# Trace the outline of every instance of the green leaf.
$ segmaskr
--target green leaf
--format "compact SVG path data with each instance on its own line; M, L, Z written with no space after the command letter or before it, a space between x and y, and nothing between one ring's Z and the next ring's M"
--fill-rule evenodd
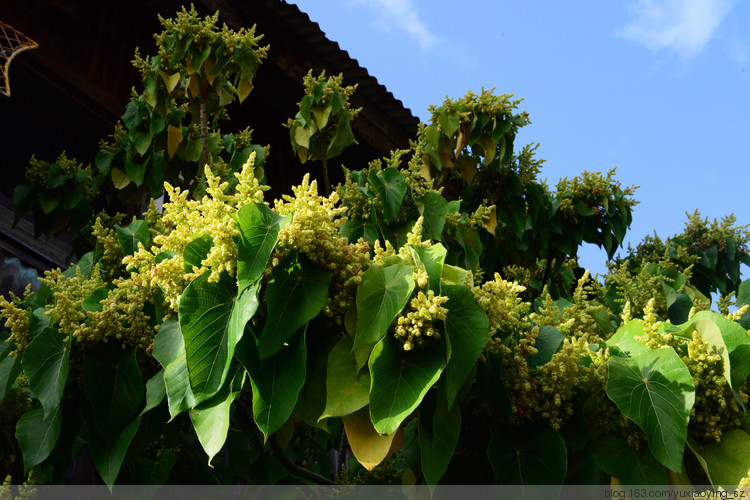
M83 388L87 399L91 405L91 413L95 425L106 441L112 443L136 416L144 396L145 386L135 355L135 349L124 350L118 347L107 348L103 346L98 352L90 352L83 362L82 369Z
M567 451L564 441L552 427L527 426L519 427L496 423L491 426L491 438L487 453L488 460L494 472L496 484L515 485L554 485L563 483L567 470Z
M378 174L372 169L368 176L368 182L377 193L383 205L383 215L386 222L391 222L398 214L403 200L407 190L407 186L403 174L397 169L393 167L389 167Z
M642 323L636 319L631 321L620 327L617 331L606 343L611 348L616 347L630 356L636 356L642 353L648 352L649 348L642 342L635 339L635 337L641 337L645 335Z
M370 347L377 343L383 336L391 323L405 306L414 288L415 284L412 278L413 267L401 264L396 264L382 268L373 265L362 275L362 282L357 291L356 303L358 312L353 350L364 352L365 356L357 355L358 368L366 365Z
M399 350L392 336L388 335L373 347L369 362L369 368L371 375L370 400L370 414L375 429L382 434L392 434L420 403L429 389L438 379L445 366L445 354L439 346L435 345L413 351L405 352Z
M17 423L15 435L23 455L24 473L28 472L31 468L43 462L51 453L59 436L62 422L62 409L58 406L45 418L43 408L31 408L22 415Z
M425 231L425 236L435 241L442 241L442 234L445 224L446 217L450 212L449 204L443 196L435 192L429 191L420 199L418 204L419 212L424 218L423 226Z
M90 312L99 312L103 311L103 306L100 302L108 298L109 292L109 288L100 288L91 293L87 298L82 301L81 307L83 311Z
M323 130L327 125L331 114L332 106L328 105L322 108L320 107L315 107L311 109L311 111L315 119L318 130Z
M594 442L594 459L597 465L606 473L617 477L622 485L655 485L667 483L667 476L665 468L654 458L647 448L643 447L639 450L634 449L623 437L611 434L606 434Z
M721 333L725 346L731 354L738 346L750 344L750 337L742 326L718 313L711 311L700 311L692 317L688 323L678 326L678 328L684 328L689 324L701 320L709 320L717 325Z
M126 227L116 226L118 240L123 249L125 255L133 255L138 249L138 243L141 243L145 247L148 243L150 237L149 233L148 226L145 220L139 220L137 219L132 221L130 225Z
M606 388L607 394L625 416L631 419L643 429L648 439L650 450L656 459L670 469L680 473L690 412L695 400L695 388L689 371L676 352L671 349L659 349L641 353L634 357L628 358L612 357L609 361L609 376Z
M151 122L149 126L149 131L152 136L155 136L161 133L166 127L166 120L162 117L155 113L151 115ZM179 73L178 76L179 79Z
M139 417L159 405L163 400L166 394L166 386L164 377L165 371L163 368L146 383L146 405L139 415Z
M456 133L460 124L460 118L457 112L445 112L440 113L438 117L438 123L446 136L451 137Z
M456 229L455 233L457 241L464 251L464 266L468 269L473 269L477 267L479 263L479 258L482 253L482 249L483 247L476 229L469 226L459 225Z
M183 250L183 259L185 272L194 272L196 268L201 269L203 261L208 255L213 245L213 238L208 235L201 235L188 243Z
M534 347L539 351L533 355L527 355L527 362L530 369L543 365L550 361L553 355L562 343L564 338L563 334L555 326L540 326L538 335Z
M237 349L237 357L250 375L253 395L253 415L256 423L266 439L284 425L291 415L306 378L306 365L305 326L298 331L275 355L261 360L257 349L250 335L243 338Z
M443 267L442 281L443 285L452 285L473 286L473 276L471 272L460 267L447 264Z
M236 344L242 336L246 324L255 313L259 305L258 294L259 285L246 289L238 299L236 281L225 273L221 274L218 282L209 282L210 273L206 272L191 282L182 294L179 304L179 320L185 343L186 360L190 381L190 385L197 404L206 400L218 392L224 384Z
M698 334L702 342L710 346L715 353L721 356L723 368L723 376L731 388L732 386L732 378L729 351L723 337L718 325L712 321L712 317L700 316L702 317L692 319L686 329L673 333L673 335L687 339L692 341L694 332ZM747 332L743 336L747 339Z
M122 117L123 122L128 129L132 130L136 129L141 122L141 113L138 106L137 102L132 101L127 104L125 112Z
M427 273L429 278L429 289L433 291L436 295L440 295L441 288L440 284L447 251L441 243L437 243L428 247L416 247L409 245L409 250L417 268Z
M340 230L342 236L346 237L349 243L355 243L359 238L363 238L367 242L372 245L379 238L378 227L377 223L372 220L375 214L372 212L372 218L367 220L352 217L341 225Z
M2 354L0 356L0 401L1 403L7 393L15 383L16 379L22 368L21 358L24 357L17 354L10 355L9 352L13 346L4 343L0 345L9 347L2 350Z
M250 286L262 276L269 258L278 239L279 232L290 220L290 216L282 217L276 214L266 205L262 203L245 205L237 212L237 228L240 233L237 239L238 254L237 271L237 277L240 291Z
M332 276L331 272L318 266L303 256L299 255L288 259L276 266L271 273L265 296L268 307L268 317L261 333L258 351L262 359L276 354L297 330L319 314L327 304L329 284Z
M64 344L62 336L56 329L46 328L30 342L24 353L22 365L31 390L37 397L42 405L46 419L60 404L68 374L69 366L70 342Z
M97 152L95 159L95 165L100 173L105 174L109 173L112 161L115 155L115 152L107 150L101 149Z
M483 363L478 363L477 378L477 386L482 396L489 405L493 408L504 413L510 421L512 414L512 406L506 390L502 375L502 353L486 353L487 361Z
M714 270L716 266L718 259L718 250L716 244L699 252L699 255L701 255L700 265L710 270Z
M428 485L436 485L445 473L452 458L460 436L462 420L460 406L456 405L449 411L444 398L438 397L436 403L426 407L420 406L420 413L418 433L418 439L420 450L421 470Z
M356 359L352 354L352 342L350 336L344 336L333 348L329 353L326 371L326 406L318 421L325 418L345 416L351 414L367 405L369 401L370 377L369 372L365 371L359 375Z
M183 336L178 321L171 317L163 323L154 340L153 355L164 368L164 379L170 415L172 419L178 414L191 408L195 405L195 399L190 387Z
M213 458L224 446L228 433L230 421L230 412L232 403L239 395L243 387L246 373L242 366L236 364L232 377L227 377L226 382L219 392L211 398L190 410L190 417L199 440L208 457L209 467Z
M38 201L44 213L47 214L51 213L60 203L62 200L62 193L58 191L50 192L43 191L38 194Z
M489 339L489 318L474 300L474 295L467 286L445 285L443 289L443 295L449 297L449 301L443 305L449 309L445 321L445 327L449 356L447 365L445 369L446 393L448 408L452 408L458 393L472 369L477 362Z
M100 436L94 429L89 432L89 441L91 453L95 468L100 475L107 486L111 489L119 473L127 451L141 423L141 419L139 418L129 423L115 439L111 441L106 440Z
M149 130L139 130L135 132L134 137L133 143L136 150L140 155L144 156L148 150L151 143L153 137ZM139 185L139 183L133 179L136 184ZM143 177L141 174L141 181Z
M747 472L750 467L750 435L739 429L731 429L723 433L720 442L715 442L703 447L691 438L688 443L704 469L712 485L721 486L728 491L733 491L742 479L747 476Z

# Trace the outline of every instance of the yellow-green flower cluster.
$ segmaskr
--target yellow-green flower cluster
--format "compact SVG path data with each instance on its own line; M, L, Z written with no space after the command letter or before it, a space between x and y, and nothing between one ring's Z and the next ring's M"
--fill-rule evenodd
M430 289L426 294L420 290L416 297L411 299L410 304L411 311L405 314L400 314L397 318L397 325L395 329L394 336L399 342L404 351L425 347L432 341L440 338L440 334L434 323L439 320L445 320L448 310L441 306L450 299L444 296L437 296Z
M239 182L233 194L227 194L228 182L221 182L206 165L205 172L207 187L205 196L200 200L188 200L188 193L165 183L165 189L171 201L165 204L160 224L165 232L153 236L153 248L147 249L140 245L135 255L123 258L127 268L145 274L150 285L161 287L170 306L176 311L178 298L189 282L206 271L210 271L209 281L216 282L223 271L233 276L236 272L237 248L234 239L237 234L234 217L238 209L247 204L263 202L263 193L268 187L262 186L254 176L255 153L253 151L240 172L234 173ZM183 251L190 242L203 234L211 237L213 245L199 267L193 267L192 272L184 273Z
M8 342L14 343L16 351L23 351L30 341L29 334L29 323L30 309L21 306L22 302L30 295L30 285L26 290L25 299L19 297L9 291L10 301L0 294L0 312L6 320L4 326L10 330L11 334Z
M479 286L472 287L475 301L484 311L488 315L490 337L511 334L515 332L528 331L531 325L527 318L532 306L528 302L524 302L520 296L526 288L514 282L510 282L502 279L499 273L495 273L493 281L488 281Z
M65 276L59 268L45 272L45 277L39 279L42 283L48 286L54 294L55 300L45 313L51 318L66 343L70 335L76 340L82 340L87 337L86 331L90 328L86 321L87 315L82 306L83 301L95 291L103 287L104 283L99 273L99 269L96 265L91 271L89 279L82 275L80 267L76 267L76 276ZM105 329L101 335L108 335Z
M332 272L328 303L323 313L335 320L337 324L342 324L346 312L355 300L357 287L361 282L362 273L370 266L369 245L361 239L357 243L351 244L340 234L339 228L347 219L342 215L347 211L346 207L335 207L339 196L335 191L328 197L319 195L316 181L311 181L306 173L301 184L293 188L294 196L283 196L282 200L275 200L275 213L284 216L291 216L291 220L279 233L278 241L267 272L286 256L295 251L303 254L314 263Z
M334 207L339 200L338 195L335 191L327 198L318 194L317 182L310 180L307 173L299 186L293 187L294 196L283 195L282 200L275 200L274 211L279 215L292 217L291 221L280 231L275 255L279 260L295 250L306 255L309 259L321 266L332 270L336 268L335 255L341 252L348 242L339 234L339 227L347 220L341 216L347 211L346 207Z

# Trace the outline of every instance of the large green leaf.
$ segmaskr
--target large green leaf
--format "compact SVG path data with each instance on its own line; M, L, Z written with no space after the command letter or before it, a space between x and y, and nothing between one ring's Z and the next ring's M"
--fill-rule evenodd
M659 349L642 353L630 358L611 357L609 361L609 375L606 388L607 394L625 416L631 419L643 429L648 439L650 450L657 460L673 471L680 472L690 412L695 400L695 388L689 371L675 351L671 349Z
M732 353L738 346L750 344L750 337L745 329L738 323L729 319L722 315L712 311L698 311L690 320L686 325L695 322L702 320L709 320L717 325L720 331L723 340L729 353Z
M461 412L458 404L449 411L445 398L437 397L434 405L421 405L419 412L420 416L419 421L418 439L420 450L421 470L428 485L436 485L445 473L452 458L461 432Z
M62 336L56 329L46 328L31 341L25 351L23 357L22 365L31 390L38 398L44 410L44 418L57 408L61 401L68 374L69 366L70 343L64 343Z
M267 358L277 353L297 330L319 314L327 304L331 272L316 265L301 255L289 259L275 267L271 274L265 295L268 308L268 315L260 337L258 351L261 358Z
M427 273L429 278L429 288L437 295L441 295L441 279L447 251L441 243L437 243L428 247L419 247L409 246L409 250L417 268Z
M412 278L413 267L401 264L396 264L382 268L373 265L364 273L361 284L357 291L356 303L357 311L356 333L354 339L353 350L364 352L364 356L357 355L358 368L366 364L370 347L377 343L383 336L394 318L399 314L406 304L414 288L415 284Z
M499 423L494 423L491 428L491 438L487 453L488 460L494 472L496 484L525 485L554 485L563 483L567 469L567 451L564 441L553 428L533 426L527 427L517 427Z
M103 348L96 352L91 352L84 360L82 368L83 390L91 406L92 417L96 427L107 442L113 442L123 430L136 416L145 392L145 384L135 356L135 349L124 350L120 348Z
M631 321L620 327L617 331L606 343L610 348L617 347L623 352L631 356L635 356L642 353L648 352L649 348L642 342L635 339L636 336L644 336L645 334L642 323L636 319Z
M471 270L478 266L483 247L477 230L469 226L459 225L456 229L455 233L457 241L464 251L464 267Z
M179 307L179 319L185 343L185 351L190 383L196 403L206 400L218 392L224 383L237 342L242 336L245 325L257 310L259 285L245 290L238 299L236 281L223 272L218 282L209 282L210 273L206 272L191 282L181 296Z
M208 457L209 466L213 458L224 446L229 431L231 405L240 393L244 384L246 372L240 365L236 363L232 376L228 377L224 385L219 392L210 399L190 410L190 417L199 440Z
M253 397L253 414L256 423L266 438L281 428L291 415L306 378L306 359L305 330L303 326L275 355L261 360L257 348L250 335L246 336L238 345L236 355L250 375Z
M59 436L62 422L62 409L58 406L45 418L43 408L33 408L25 412L20 418L17 424L15 435L23 454L24 471L26 472L46 459L52 451Z
M747 472L750 468L750 435L739 429L731 429L723 434L720 442L716 442L705 446L699 444L691 438L687 442L695 454L713 486L722 486L729 491L733 491L741 479L747 476Z
M370 414L375 429L382 434L392 434L420 403L429 389L438 379L445 366L445 354L440 346L434 345L425 348L407 352L400 351L393 336L387 335L373 349L369 361L369 367L371 375L370 400Z
M445 369L446 387L446 392L448 407L452 408L456 397L465 380L478 360L489 339L489 321L487 316L474 300L474 295L468 287L453 285L444 285L443 294L449 297L449 301L444 305L449 309L445 321L445 326L449 358Z
M117 226L116 228L118 240L124 251L125 255L133 255L138 248L138 242L145 246L148 243L150 235L146 221L137 219L132 221L130 225L126 227Z
M266 205L262 203L245 205L237 213L236 224L240 234L237 238L238 255L237 270L237 277L240 292L251 285L263 274L268 260L278 239L279 232L290 220L290 216L282 217L276 214Z
M164 368L164 382L171 419L180 413L189 409L195 405L195 399L190 387L183 336L178 322L174 319L168 319L162 325L154 340L153 354Z
M703 343L711 347L714 352L722 357L723 375L730 387L732 387L732 378L729 351L723 337L718 325L710 318L705 317L704 318L689 322L686 329L673 333L673 335L692 340L694 332L698 334ZM747 337L747 332L744 336Z
M114 440L110 441L103 438L95 429L89 432L89 441L91 453L95 468L100 475L107 486L111 489L119 473L127 451L141 423L141 419L137 418L128 424L119 434Z
M202 262L208 255L214 243L212 237L208 235L202 235L189 242L185 247L183 251L184 268L186 272L193 272L194 268L201 268Z
M369 401L370 377L369 372L365 371L360 374L358 369L356 360L351 352L352 342L350 336L344 336L333 348L329 354L326 372L326 406L319 420L330 417L337 417L351 414L367 405Z
M367 242L372 245L379 238L378 225L375 216L375 212L371 212L371 218L366 220L354 217L351 218L341 225L340 230L341 234L351 243L355 243L359 238L363 238Z
M442 233L445 225L446 217L451 211L449 204L445 198L440 194L431 191L426 193L423 197L419 199L419 212L424 218L423 226L425 231L425 236L435 241L442 241Z
M383 215L386 222L391 222L398 214L403 200L407 190L407 186L402 173L397 169L393 167L388 167L378 174L373 170L369 171L368 182L377 193L383 205Z
M484 400L493 408L504 413L509 420L512 416L512 406L503 381L502 373L503 361L501 352L496 353L486 353L486 362L478 364L477 377L477 386Z
M666 484L667 480L666 469L657 461L646 447L637 450L628 444L627 440L619 436L608 434L594 441L594 459L597 465L606 473L617 477L622 485L647 485Z

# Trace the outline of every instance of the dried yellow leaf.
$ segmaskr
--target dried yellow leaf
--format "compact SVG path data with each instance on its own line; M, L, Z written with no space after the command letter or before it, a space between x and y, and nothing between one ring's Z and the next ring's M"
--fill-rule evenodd
M125 172L118 168L112 168L110 173L112 181L116 189L124 189L132 181L129 177Z
M402 426L393 434L386 436L380 435L375 429L370 419L369 405L352 414L342 417L347 437L353 453L358 462L369 471L398 451L403 443L403 430Z
M240 103L242 103L252 90L253 86L250 78L248 78L240 81L239 85L237 90Z
M182 127L175 127L169 124L168 129L168 138L167 151L170 158L174 155L177 150L179 145L183 141Z

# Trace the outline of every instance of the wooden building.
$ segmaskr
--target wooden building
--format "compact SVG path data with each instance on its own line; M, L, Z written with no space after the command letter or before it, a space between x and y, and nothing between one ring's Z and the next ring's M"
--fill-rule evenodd
M31 220L23 219L15 229L10 228L13 218L11 198L14 187L24 181L24 171L32 154L41 160L54 161L63 150L84 163L93 162L99 140L108 136L124 111L132 88L140 85L139 73L130 64L137 46L143 55L155 52L153 34L161 30L157 15L172 17L184 4L171 0L136 1L132 0L0 0L0 20L20 31L39 44L39 48L22 53L10 64L11 97L0 96L0 168L4 177L0 187L0 294L9 289L17 290L38 270L65 265L68 247L64 238L34 240ZM281 125L296 113L297 103L303 94L302 78L311 68L314 73L343 74L345 85L359 84L351 105L364 108L352 125L358 143L331 162L332 183L341 179L339 165L357 169L395 149L408 147L409 139L415 137L418 121L409 110L335 42L327 39L320 27L294 5L281 0L196 0L195 7L202 16L220 12L220 21L235 29L257 25L257 33L264 35L263 44L270 44L269 56L258 70L253 91L244 103L231 109L229 127L235 131L249 125L254 129L253 142L272 146L265 169L271 186L283 190L300 180L307 167L293 156L287 129Z

